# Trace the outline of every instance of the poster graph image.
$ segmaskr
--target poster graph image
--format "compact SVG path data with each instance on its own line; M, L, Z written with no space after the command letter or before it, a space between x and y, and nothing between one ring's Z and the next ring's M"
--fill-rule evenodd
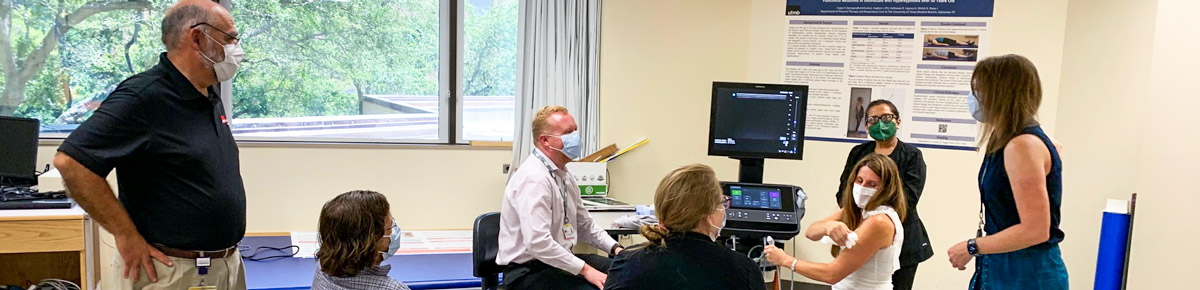
M844 0L787 0L782 82L810 86L808 121L805 127L809 141L862 142L870 140L867 131L868 104L875 100L884 99L896 104L902 125L898 136L908 143L927 148L975 150L979 125L970 115L965 103L970 91L970 77L977 62L988 55L994 0L966 1L937 1L933 3L848 1Z

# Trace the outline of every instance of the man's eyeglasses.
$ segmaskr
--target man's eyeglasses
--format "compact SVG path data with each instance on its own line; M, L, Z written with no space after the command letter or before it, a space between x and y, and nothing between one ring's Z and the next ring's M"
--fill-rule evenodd
M866 122L869 124L873 124L881 120L887 122L893 122L898 118L896 115L892 114L883 114L885 115L877 116L873 116L867 117Z
M201 22L191 26L190 28L195 28L202 25L207 26L218 32L219 32L229 37L231 43L235 43L240 41L240 39L234 36L229 34L214 26L205 22Z

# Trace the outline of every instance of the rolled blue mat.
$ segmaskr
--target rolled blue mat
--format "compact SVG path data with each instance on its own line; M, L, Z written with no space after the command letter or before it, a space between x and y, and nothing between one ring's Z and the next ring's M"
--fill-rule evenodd
M1128 249L1131 214L1105 211L1103 215L1095 277L1094 290L1122 290L1126 258Z

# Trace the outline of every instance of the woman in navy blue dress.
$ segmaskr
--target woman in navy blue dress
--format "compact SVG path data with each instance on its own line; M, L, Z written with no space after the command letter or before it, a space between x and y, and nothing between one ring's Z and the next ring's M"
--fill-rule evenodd
M967 99L973 117L982 124L984 135L981 149L987 150L979 175L979 187L981 201L980 228L975 238L961 242L947 250L952 267L964 270L972 258L976 258L974 275L971 281L971 289L1068 289L1068 275L1058 246L1065 234L1059 229L1062 194L1062 162L1053 141L1043 131L1036 119L1042 93L1037 70L1027 58L1016 55L1004 55L983 60L976 66L972 78L972 93Z

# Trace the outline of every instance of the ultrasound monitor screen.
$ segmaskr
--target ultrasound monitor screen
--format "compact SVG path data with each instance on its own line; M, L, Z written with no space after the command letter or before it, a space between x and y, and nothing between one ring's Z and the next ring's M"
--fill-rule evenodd
M807 93L807 86L746 84L732 83L714 83L709 141L709 155L740 157L802 159Z

